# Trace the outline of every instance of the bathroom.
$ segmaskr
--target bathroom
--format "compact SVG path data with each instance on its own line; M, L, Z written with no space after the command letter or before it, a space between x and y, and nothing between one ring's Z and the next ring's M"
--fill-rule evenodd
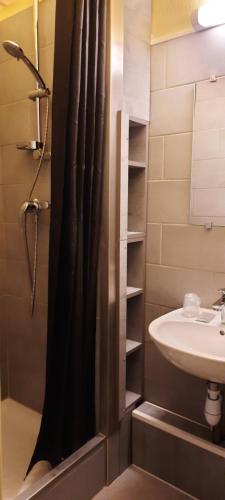
M1 0L0 5L0 339L1 378L0 500L74 500L165 500L174 499L225 500L225 255L225 9L223 0L66 0Z

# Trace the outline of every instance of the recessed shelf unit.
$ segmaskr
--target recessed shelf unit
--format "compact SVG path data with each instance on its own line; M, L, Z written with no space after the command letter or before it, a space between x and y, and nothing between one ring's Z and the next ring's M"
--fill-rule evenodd
M128 408L132 408L143 396L143 346L144 324L144 272L145 250L146 216L147 159L148 131L148 123L138 118L129 117L127 113L121 111L120 120L120 167L119 192L119 238L118 247L119 251L118 280L118 320L119 342L119 414L121 419Z

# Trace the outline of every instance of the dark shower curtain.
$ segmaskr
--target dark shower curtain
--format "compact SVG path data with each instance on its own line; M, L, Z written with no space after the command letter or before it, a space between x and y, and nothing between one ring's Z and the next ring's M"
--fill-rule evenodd
M42 423L36 446L29 470L38 460L47 460L54 466L67 457L95 435L95 346L97 270L103 164L103 154L105 99L106 14L106 0L57 0L54 78L52 148L52 206L50 236L49 271L49 301L46 386Z

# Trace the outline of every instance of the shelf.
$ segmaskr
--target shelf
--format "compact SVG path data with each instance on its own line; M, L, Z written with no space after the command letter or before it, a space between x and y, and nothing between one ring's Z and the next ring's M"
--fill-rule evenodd
M136 169L142 168L140 169L146 168L146 164L145 162L135 161L129 161L128 164L130 168L138 168Z
M136 403L137 402L141 399L141 395L137 393L129 391L126 391L126 403L125 401L126 408L130 407L131 405Z
M141 288L139 288L127 286L127 299L143 294L143 289Z
M144 240L145 234L144 232L138 231L129 231L127 234L127 242L129 243L138 242L142 242Z
M130 117L129 122L129 126L130 128L146 126L149 123L145 120L134 117Z
M135 341L128 339L126 341L126 355L129 355L141 348L142 344L143 343Z

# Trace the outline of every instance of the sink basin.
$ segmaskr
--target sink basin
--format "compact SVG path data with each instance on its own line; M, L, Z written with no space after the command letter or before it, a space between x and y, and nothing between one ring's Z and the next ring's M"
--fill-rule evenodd
M154 320L149 326L149 331L151 338L165 358L177 367L186 372L206 380L224 384L225 382L225 335L221 335L220 330L225 331L225 325L221 325L221 317L220 312L216 312L208 309L201 309L201 312L211 313L213 317L209 324L202 323L195 319L188 319L183 316L183 309L179 309Z

